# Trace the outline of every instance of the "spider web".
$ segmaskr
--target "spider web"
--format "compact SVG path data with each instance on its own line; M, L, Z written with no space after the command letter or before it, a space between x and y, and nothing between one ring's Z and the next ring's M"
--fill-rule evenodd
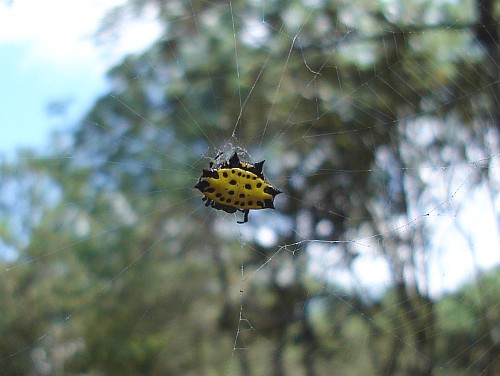
M189 7L164 3L159 11L172 15L164 39L140 57L129 57L110 74L113 91L99 100L102 108L90 114L70 136L59 135L57 153L45 158L24 156L30 166L18 171L22 184L5 180L34 199L26 207L37 208L41 200L49 209L33 211L21 244L25 255L3 267L4 291L18 291L9 284L30 277L30 298L8 301L14 313L33 309L33 318L25 311L15 335L2 334L0 368L25 375L27 367L41 374L74 373L221 374L329 374L333 366L339 374L494 374L499 371L498 342L498 275L489 271L499 261L498 212L498 64L489 54L500 46L476 41L473 4L386 3L301 1L291 2L230 2L218 3L192 2ZM249 224L237 225L238 216L205 208L193 184L212 159L236 152L250 164L265 159L265 178L284 193L276 198L276 210L251 211ZM57 183L63 170L76 185ZM21 334L31 322L40 326L26 335Z

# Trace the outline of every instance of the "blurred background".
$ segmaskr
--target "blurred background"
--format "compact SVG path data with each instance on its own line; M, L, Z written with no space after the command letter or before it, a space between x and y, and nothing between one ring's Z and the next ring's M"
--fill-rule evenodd
M446 1L240 0L210 1L115 0L103 1L0 1L0 375L477 375L500 374L500 133L500 82L499 3L492 0ZM243 213L230 214L205 207L195 186L202 170L221 152L229 155L236 150L248 162L265 160L264 173L273 186L285 192L276 198L276 210L251 211L249 223L238 225Z

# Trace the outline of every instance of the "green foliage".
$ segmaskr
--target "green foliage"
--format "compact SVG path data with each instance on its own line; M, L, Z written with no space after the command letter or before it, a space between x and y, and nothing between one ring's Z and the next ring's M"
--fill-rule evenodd
M442 375L454 374L461 375L481 373L486 368L492 375L500 372L500 365L495 361L499 350L497 329L500 322L499 306L498 297L500 293L500 272L498 268L480 277L476 284L464 287L458 292L443 298L437 306L438 328L439 332L446 333L446 341L438 340L438 346L443 355L443 359L449 359L441 367L447 370Z

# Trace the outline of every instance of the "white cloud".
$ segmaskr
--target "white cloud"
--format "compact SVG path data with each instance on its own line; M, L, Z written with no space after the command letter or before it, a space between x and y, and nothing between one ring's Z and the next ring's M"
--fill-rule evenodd
M141 52L148 48L158 37L162 30L156 19L157 13L156 9L148 9L141 12L140 18L135 18L132 11L125 14L113 36L119 37L100 44L96 43L94 36L107 12L126 2L125 0L15 0L8 3L0 0L0 63L2 67L0 71L0 98L3 104L10 103L0 115L0 124L9 124L11 130L0 139L0 154L4 152L9 153L21 146L39 146L46 141L49 131L55 125L49 120L62 120L47 118L46 107L49 101L63 99L70 99L71 107L67 109L62 126L76 122L93 102L95 97L106 90L105 73L128 53Z
M87 65L92 62L94 70L100 65L101 70L105 69L126 53L140 51L149 46L158 36L161 30L154 11L145 12L140 19L135 20L131 19L127 20L127 27L120 31L120 40L112 45L105 46L106 50L98 48L94 43L93 36L98 28L103 17L109 10L124 3L126 0L107 0L103 1L91 0L84 1L50 0L16 0L9 5L0 2L0 44L22 44L30 46L30 52L23 64L36 64L45 63L58 66L65 66L70 63L74 63L78 66Z

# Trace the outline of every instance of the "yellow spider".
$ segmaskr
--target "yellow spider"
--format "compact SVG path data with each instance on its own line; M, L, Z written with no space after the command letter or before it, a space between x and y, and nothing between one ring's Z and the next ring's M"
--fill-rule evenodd
M274 209L274 197L282 192L276 189L266 182L263 173L263 167L264 161L253 164L240 161L236 151L232 157L214 168L214 163L210 161L209 170L204 169L201 177L195 187L203 193L203 201L206 201L205 206L231 213L239 211L244 213L244 220L236 222L241 224L248 222L249 211L269 208Z

